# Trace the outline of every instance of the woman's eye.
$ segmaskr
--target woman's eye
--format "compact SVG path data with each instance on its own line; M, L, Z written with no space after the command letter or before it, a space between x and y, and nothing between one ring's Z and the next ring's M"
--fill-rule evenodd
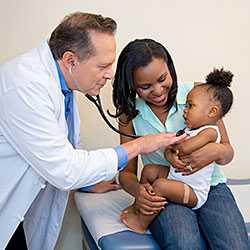
M166 77L162 77L164 78L160 78L159 81L160 82L164 82L166 79Z
M141 88L139 89L146 90L150 88L150 86L146 85L145 85L138 88Z

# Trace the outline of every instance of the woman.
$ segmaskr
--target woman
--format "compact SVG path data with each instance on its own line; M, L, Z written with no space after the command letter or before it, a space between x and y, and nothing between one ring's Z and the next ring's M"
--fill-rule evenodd
M113 100L116 107L116 117L120 118L120 130L128 134L133 133L139 135L150 133L157 133L165 131L177 131L184 128L183 112L186 96L194 84L177 85L177 78L173 62L169 53L162 45L150 39L143 39L130 42L123 50L119 57L113 85ZM150 226L150 230L162 249L200 249L204 242L212 249L248 249L248 240L244 222L231 192L226 185L226 179L217 166L213 172L210 191L207 202L199 209L195 211L182 205L171 203L166 203L165 199L152 194L152 187L149 183L141 184L137 178L137 158L133 158L120 174L120 183L125 190L135 197L136 207L142 214L147 215L160 212ZM233 151L223 122L221 119L218 124L221 135L221 144L211 143L205 146L189 155L185 155L179 158L177 154L170 150L166 153L167 161L164 157L163 149L151 154L142 156L143 165L152 164L174 165L177 171L193 173L214 161L219 164L225 165L233 159ZM121 136L121 143L128 142L131 138ZM137 94L139 98L135 99Z

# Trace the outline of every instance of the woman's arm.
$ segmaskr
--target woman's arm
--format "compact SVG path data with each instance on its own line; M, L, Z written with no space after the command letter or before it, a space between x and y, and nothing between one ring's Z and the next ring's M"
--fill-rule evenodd
M232 146L231 146L227 132L223 121L221 119L218 123L219 131L220 129L221 139L221 143L214 146L217 146L217 153L216 160L215 158L216 163L223 165L230 163L232 160L234 155L234 151Z
M138 157L135 157L129 161L124 170L120 172L119 177L119 182L123 189L135 197L136 203L141 213L147 215L152 214L156 212L159 212L161 208L163 208L166 202L165 198L157 196L153 196L148 193L148 189L147 184L140 184L137 177L138 169ZM132 122L127 123L129 124L124 124L120 123L119 126L120 131L130 134L134 134L134 130L133 127ZM134 139L127 137L121 135L120 140L121 144L127 143L134 140ZM125 120L125 117L120 118Z
M139 183L137 176L138 161L138 157L136 156L129 161L124 169L124 170L119 173L119 181L122 188L133 196L134 196L135 198L137 189L138 189ZM119 130L127 134L135 134L133 129L132 122L131 122L125 124L126 119L125 115L120 118L119 126ZM122 144L127 143L134 140L135 139L121 135L120 136L120 143Z
M218 123L219 130L221 135L221 141L219 144L215 143L209 143L203 147L195 151L190 154L185 155L184 152L180 152L180 155L184 154L180 158L180 160L186 164L186 165L190 165L191 164L193 171L191 172L194 172L215 161L217 163L223 165L228 164L233 158L234 152L229 140L229 138L224 124L222 120L221 119ZM183 172L187 172L187 171L184 167L184 169L179 169L177 170Z

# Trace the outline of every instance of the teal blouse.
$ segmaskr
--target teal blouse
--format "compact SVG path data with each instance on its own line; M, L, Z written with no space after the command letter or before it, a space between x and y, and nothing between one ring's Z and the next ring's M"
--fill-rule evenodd
M192 83L186 84L179 84L178 89L177 98L176 96L177 104L177 112L174 105L170 110L164 126L147 104L143 99L139 98L136 99L136 107L139 113L132 121L135 132L137 135L152 134L163 132L176 132L181 129L185 127L183 116L183 111L185 107L186 97L188 93L192 88L194 84ZM170 164L164 157L164 148L153 153L145 155L142 155L142 159L143 165L152 164L156 164L169 166ZM220 183L226 183L226 178L216 163L212 177L211 185L214 186Z

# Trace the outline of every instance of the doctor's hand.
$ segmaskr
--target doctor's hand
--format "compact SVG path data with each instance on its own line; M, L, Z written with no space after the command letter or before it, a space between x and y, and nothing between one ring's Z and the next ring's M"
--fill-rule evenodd
M176 144L182 141L186 138L187 135L184 132L184 134L180 136L176 136L176 133L171 133L161 132L163 133L155 134L149 134L139 138L143 140L142 145L141 153L145 154L150 153L159 149L160 148L165 148L173 144Z
M156 196L151 185L147 183L148 184L139 184L139 185L135 194L135 198L136 208L139 209L140 213L144 214L145 215L152 215L160 212L160 210L164 208L165 204L167 203L165 198L158 196Z
M139 137L139 138L127 141L121 145L126 149L126 150L128 154L128 160L132 159L140 154L146 154L151 153L161 148L165 148L170 145L179 143L180 142L185 139L187 135L185 134L184 134L180 136L176 136L176 133L171 133L161 132L163 133L154 134L150 134Z
M120 185L117 184L115 180L116 179L111 179L113 180L106 181L102 181L98 183L92 188L89 191L89 192L94 193L103 193L114 190L120 189Z

